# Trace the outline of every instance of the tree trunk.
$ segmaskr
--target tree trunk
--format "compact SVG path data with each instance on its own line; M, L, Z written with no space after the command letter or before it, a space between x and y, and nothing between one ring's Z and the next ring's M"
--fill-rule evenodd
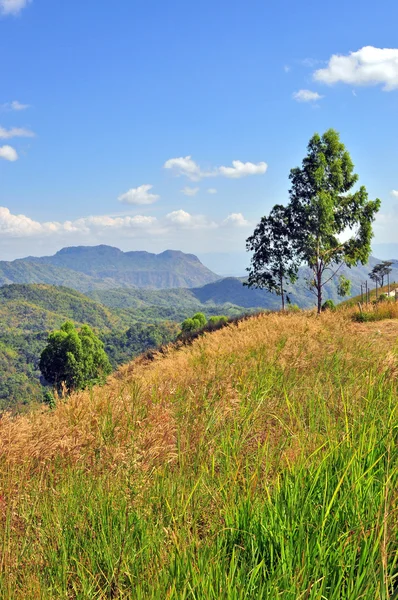
M317 268L316 279L317 301L317 313L320 314L322 310L322 271L319 264L318 264Z
M283 285L283 278L284 277L280 276L280 289L281 295L282 311L286 310L285 309L285 301Z

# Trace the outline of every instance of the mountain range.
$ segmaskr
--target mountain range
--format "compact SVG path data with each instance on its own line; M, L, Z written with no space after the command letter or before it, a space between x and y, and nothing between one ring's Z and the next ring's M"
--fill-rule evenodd
M130 288L141 288L156 289L200 286L217 280L220 277L204 266L196 256L178 251L168 250L158 255L143 251L125 252L111 246L101 245L99 246L81 246L64 248L52 256L36 257L31 256L9 262L0 261L0 285L15 283L42 283L68 286L84 293L93 289Z
M230 277L222 278L208 268L194 255L172 250L167 250L158 255L143 251L124 252L109 245L65 247L53 256L29 257L8 262L0 260L0 286L10 284L47 284L68 287L86 294L105 305L116 308L147 308L151 306L173 308L174 304L195 307L206 302L215 305L230 303L236 306L247 308L259 307L271 309L280 308L280 298L263 290L249 289L242 285L244 278ZM314 297L306 285L306 279L310 276L307 268L301 268L297 284L290 286L289 297L291 302L303 308L314 306ZM340 272L352 281L352 295L358 295L370 271L379 260L371 256L368 264L351 268L343 267ZM337 282L334 278L324 288L324 299L340 300L337 294ZM391 281L398 281L398 262L394 260Z

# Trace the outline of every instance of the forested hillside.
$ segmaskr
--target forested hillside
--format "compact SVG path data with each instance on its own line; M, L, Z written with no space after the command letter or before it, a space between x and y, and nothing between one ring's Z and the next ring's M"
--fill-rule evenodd
M105 344L105 349L114 369L147 349L173 340L179 332L179 323L196 312L202 311L208 316L219 314L237 315L244 312L244 308L230 305L218 306L211 303L204 305L195 299L191 302L179 301L172 293L161 306L154 303L125 302L124 308L110 308L72 289L41 284L15 284L0 287L0 410L8 409L20 410L42 399L42 389L38 364L41 352L45 346L49 332L60 327L66 320L72 320L78 327L86 323L95 330ZM116 297L123 293L130 294L129 289L115 292Z

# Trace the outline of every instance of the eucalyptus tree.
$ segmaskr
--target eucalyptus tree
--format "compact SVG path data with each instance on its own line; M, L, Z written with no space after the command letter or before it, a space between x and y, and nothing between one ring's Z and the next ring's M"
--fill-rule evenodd
M299 265L297 253L294 247L290 227L290 218L288 210L281 205L275 205L268 216L264 216L255 229L253 235L246 240L246 250L253 252L248 278L244 285L249 287L262 288L281 296L282 311L285 307L285 294L287 293L286 284L296 282Z
M366 188L362 186L352 191L358 180L358 175L354 173L354 166L349 153L335 130L330 129L321 136L316 134L310 139L305 157L301 166L291 170L290 174L291 188L289 192L290 201L288 208L292 241L296 254L310 269L312 274L308 281L310 290L316 295L318 312L321 313L323 287L337 275L343 265L351 267L359 263L366 264L371 253L372 224L380 207L380 199L369 200ZM342 286L343 292L347 286Z

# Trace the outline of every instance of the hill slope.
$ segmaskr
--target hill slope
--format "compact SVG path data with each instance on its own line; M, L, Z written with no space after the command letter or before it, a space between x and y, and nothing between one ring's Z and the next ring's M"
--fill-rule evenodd
M153 289L200 286L220 278L204 266L195 255L169 250L157 255L146 252L123 252L119 249L104 245L90 247L86 246L63 248L53 256L39 257L29 257L9 262L0 262L0 284L13 283L50 283L72 287L81 291L114 287L145 287Z
M0 590L5 599L118 597L136 599L178 598L216 600L223 598L327 598L331 600L392 597L396 590L398 455L396 444L397 357L389 351L398 334L396 321L374 329L345 320L344 314L303 314L255 317L199 339L190 347L171 349L151 361L140 359L120 370L105 387L74 395L49 413L0 420L1 531L4 546Z
M244 278L227 277L200 287L159 290L136 289L132 290L121 289L103 290L95 290L89 293L90 297L112 308L133 308L140 312L144 315L151 312L151 307L159 307L163 314L171 318L174 310L190 310L196 312L204 307L219 306L219 312L226 312L234 306L247 309L254 308L263 308L271 310L279 310L281 302L279 297L264 290L250 289L243 285ZM290 287L289 296L292 304L296 304L302 308L311 308L315 306L315 297L308 289L305 281L310 274L307 268L301 268L297 283ZM364 266L360 265L352 268L343 267L339 272L347 277L352 282L352 296L356 296L360 291L362 283L367 279L370 285L368 273L379 261L372 257L369 264ZM324 286L324 300L331 299L337 303L341 301L337 293L337 285L338 277ZM398 266L395 262L391 275L391 281L398 281Z
M176 336L178 329L176 324L167 323L152 325L145 323L137 323L137 316L133 310L113 310L72 289L45 285L14 284L0 287L0 411L6 409L21 410L24 406L41 399L42 391L38 366L40 355L46 343L49 332L60 327L67 319L79 326L85 323L93 327L106 345L106 350L114 367L129 360L138 353L142 352L146 349L171 340Z

